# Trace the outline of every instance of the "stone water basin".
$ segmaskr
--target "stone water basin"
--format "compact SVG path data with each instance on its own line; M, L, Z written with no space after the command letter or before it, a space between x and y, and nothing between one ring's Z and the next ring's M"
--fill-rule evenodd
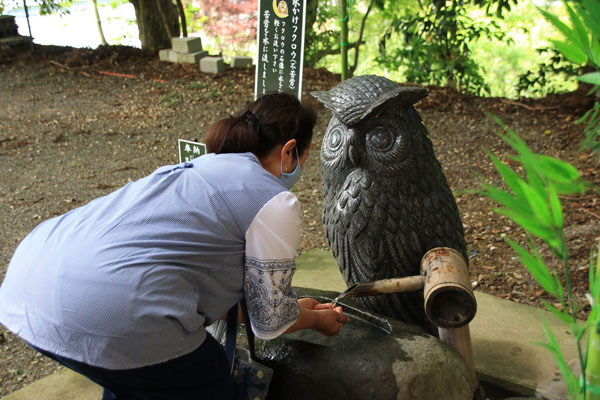
M346 324L338 335L331 337L324 336L311 330L306 330L284 335L269 341L257 341L257 352L261 361L275 370L268 397L269 400L349 400L353 399L374 400L461 400L472 399L476 384L472 379L467 367L461 358L448 346L417 327L366 312L349 299L339 303L352 321ZM333 301L338 293L311 289L295 288L298 295L313 297L324 303Z

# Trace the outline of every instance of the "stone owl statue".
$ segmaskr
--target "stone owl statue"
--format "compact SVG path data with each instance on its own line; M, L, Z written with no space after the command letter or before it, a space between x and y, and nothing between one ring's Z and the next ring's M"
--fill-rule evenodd
M333 112L321 146L320 161L324 194L323 220L328 241L347 285L358 283L420 274L420 260L429 249L442 246L454 248L468 261L462 223L457 206L422 120L413 105L427 95L427 89L418 87L403 87L383 77L368 75L350 78L327 92L314 92L310 94ZM430 333L437 335L437 329L426 318L422 291L356 298L368 309L374 312L420 326Z

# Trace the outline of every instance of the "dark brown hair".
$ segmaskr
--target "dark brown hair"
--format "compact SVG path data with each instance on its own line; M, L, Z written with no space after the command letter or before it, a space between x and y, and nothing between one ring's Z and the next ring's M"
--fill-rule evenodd
M316 120L316 114L312 109L301 104L297 98L291 95L282 93L264 95L244 108L237 116L223 119L215 123L208 131L205 138L208 153L234 153L253 152L258 158L263 158L278 145L282 145L292 139L296 139L298 150L298 154L302 154L310 144Z

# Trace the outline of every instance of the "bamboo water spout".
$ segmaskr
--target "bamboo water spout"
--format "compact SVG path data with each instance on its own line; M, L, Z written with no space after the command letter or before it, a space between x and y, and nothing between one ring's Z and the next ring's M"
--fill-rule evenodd
M381 294L420 290L424 290L424 305L426 314L429 320L440 328L458 328L466 325L472 320L476 312L476 301L471 288L469 276L466 264L459 253L449 248L435 248L425 254L421 264L422 275L380 280L371 282L361 282L351 286L334 300L334 304L345 298L368 296Z

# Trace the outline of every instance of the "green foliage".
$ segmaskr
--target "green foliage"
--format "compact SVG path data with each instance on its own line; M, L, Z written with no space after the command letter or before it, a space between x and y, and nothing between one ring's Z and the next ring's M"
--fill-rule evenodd
M164 102L168 108L171 108L176 106L182 103L184 100L183 94L177 91L169 91L168 93L162 96L161 95L160 101Z
M339 26L337 23L337 18L338 12L337 8L333 2L323 1L319 1L315 21L311 29L306 29L304 60L306 66L311 67L315 67L320 60L327 55L334 54L339 54L340 50L339 43Z
M482 36L501 40L506 37L494 19L485 24L477 22L468 15L467 9L463 3L453 2L451 7L439 6L434 1L419 12L395 18L380 40L380 55L378 62L393 70L406 66L406 79L412 82L454 87L460 90L478 94L489 94L490 90L484 78L484 73L472 57L470 45ZM402 38L404 47L389 46L388 41L394 36Z
M596 101L592 109L581 118L577 123L586 123L584 130L586 137L582 144L600 155L600 93L599 89L600 81L600 28L600 3L596 0L582 0L581 3L576 3L571 6L565 2L570 24L568 25L563 22L555 15L542 9L540 11L544 17L554 25L563 36L565 40L550 40L556 48L566 59L577 65L592 67L596 72L588 73L577 78L583 82L595 85L591 92L596 97Z
M210 84L206 82L201 81L197 81L190 84L189 87L191 89L199 90L200 89L205 89L211 86L210 85Z
M600 357L597 350L600 346L600 276L597 271L600 266L600 257L596 256L596 268L593 261L594 255L590 255L590 302L593 308L585 325L577 320L578 309L571 284L568 249L563 230L564 224L562 208L559 196L585 192L590 187L581 177L577 169L570 164L558 159L534 153L518 136L504 125L498 118L491 116L505 131L499 134L518 154L509 158L519 164L514 170L488 151L489 156L505 184L505 188L482 183L482 194L498 203L502 207L494 208L495 212L505 215L523 228L529 236L529 250L506 237L505 239L515 252L522 263L545 291L552 295L560 304L560 308L556 307L548 302L544 302L545 307L569 328L576 342L582 374L581 378L576 375L568 364L552 331L542 315L544 327L549 343L540 343L550 354L564 376L570 399L596 399L589 391L594 388L600 388ZM549 269L542 257L536 239L545 243L562 265L564 286L557 272ZM587 347L582 341L586 332L590 332ZM522 176L516 171L523 170ZM583 354L586 346L588 354Z
M527 71L518 77L517 90L519 94L524 95L532 94L542 96L563 91L564 89L557 85L552 84L552 81L558 77L566 80L577 76L581 74L581 67L576 66L570 62L559 52L554 48L543 47L536 50L543 56L547 56L547 60L538 65L536 69Z
M548 42L543 39L552 28L529 1L512 5L510 13L503 7L503 18L486 14L487 7L480 9L472 2L465 2L466 21L501 32L503 40L498 40L495 35L482 31L479 36L464 32L462 36L468 38L468 62L460 55L459 62L467 62L467 69L474 70L483 80L483 90L467 89L485 95L488 87L490 96L515 98L520 95L532 97L573 90L577 87L575 77L570 78L560 75L546 74L545 85L538 90L517 90L516 85L519 75L536 68L538 64L550 63L547 53L536 53L535 48L548 47ZM381 63L380 42L394 22L400 19L417 18L425 12L415 0L377 0L366 21L362 38L360 54L354 75L379 74L398 81L416 80L410 74L423 75L431 68L439 77L442 73L439 67L443 62L431 42L431 37L416 35L411 36L423 42L422 53L417 55L407 42L402 31L394 31L385 38L385 53L391 60ZM317 21L311 30L307 27L307 38L305 50L305 59L307 66L322 67L336 73L340 72L339 22L337 12L332 3L320 1L318 8ZM349 56L351 65L355 55L354 46L359 37L362 19L368 9L371 0L357 0L349 3ZM411 71L405 59L391 57L396 51L413 59ZM463 86L473 88L481 82L467 76ZM445 78L434 81L425 81L424 83L446 84ZM496 6L491 3L491 12L497 12ZM430 1L421 2L424 8ZM458 86L455 78L452 84Z
M485 78L485 72L474 59L471 47L480 37L498 41L505 40L510 41L498 24L501 12L509 6L509 2L478 1L471 2L453 1L445 2L434 0L420 2L420 7L407 12L400 10L391 2L385 6L385 11L391 22L387 24L388 28L380 38L379 44L380 54L378 62L391 70L406 67L406 80L426 84L432 84L455 87L459 90L479 94L490 94L490 89ZM493 4L497 5L496 18L471 18L472 3L481 6L487 5L488 11ZM393 45L400 42L400 46Z
M34 5L39 6L41 15L46 15L56 13L63 15L65 14L69 14L69 8L73 0L31 0L26 3L30 7ZM17 0L14 0L14 6L19 7L20 5ZM0 0L1 3L4 0Z

